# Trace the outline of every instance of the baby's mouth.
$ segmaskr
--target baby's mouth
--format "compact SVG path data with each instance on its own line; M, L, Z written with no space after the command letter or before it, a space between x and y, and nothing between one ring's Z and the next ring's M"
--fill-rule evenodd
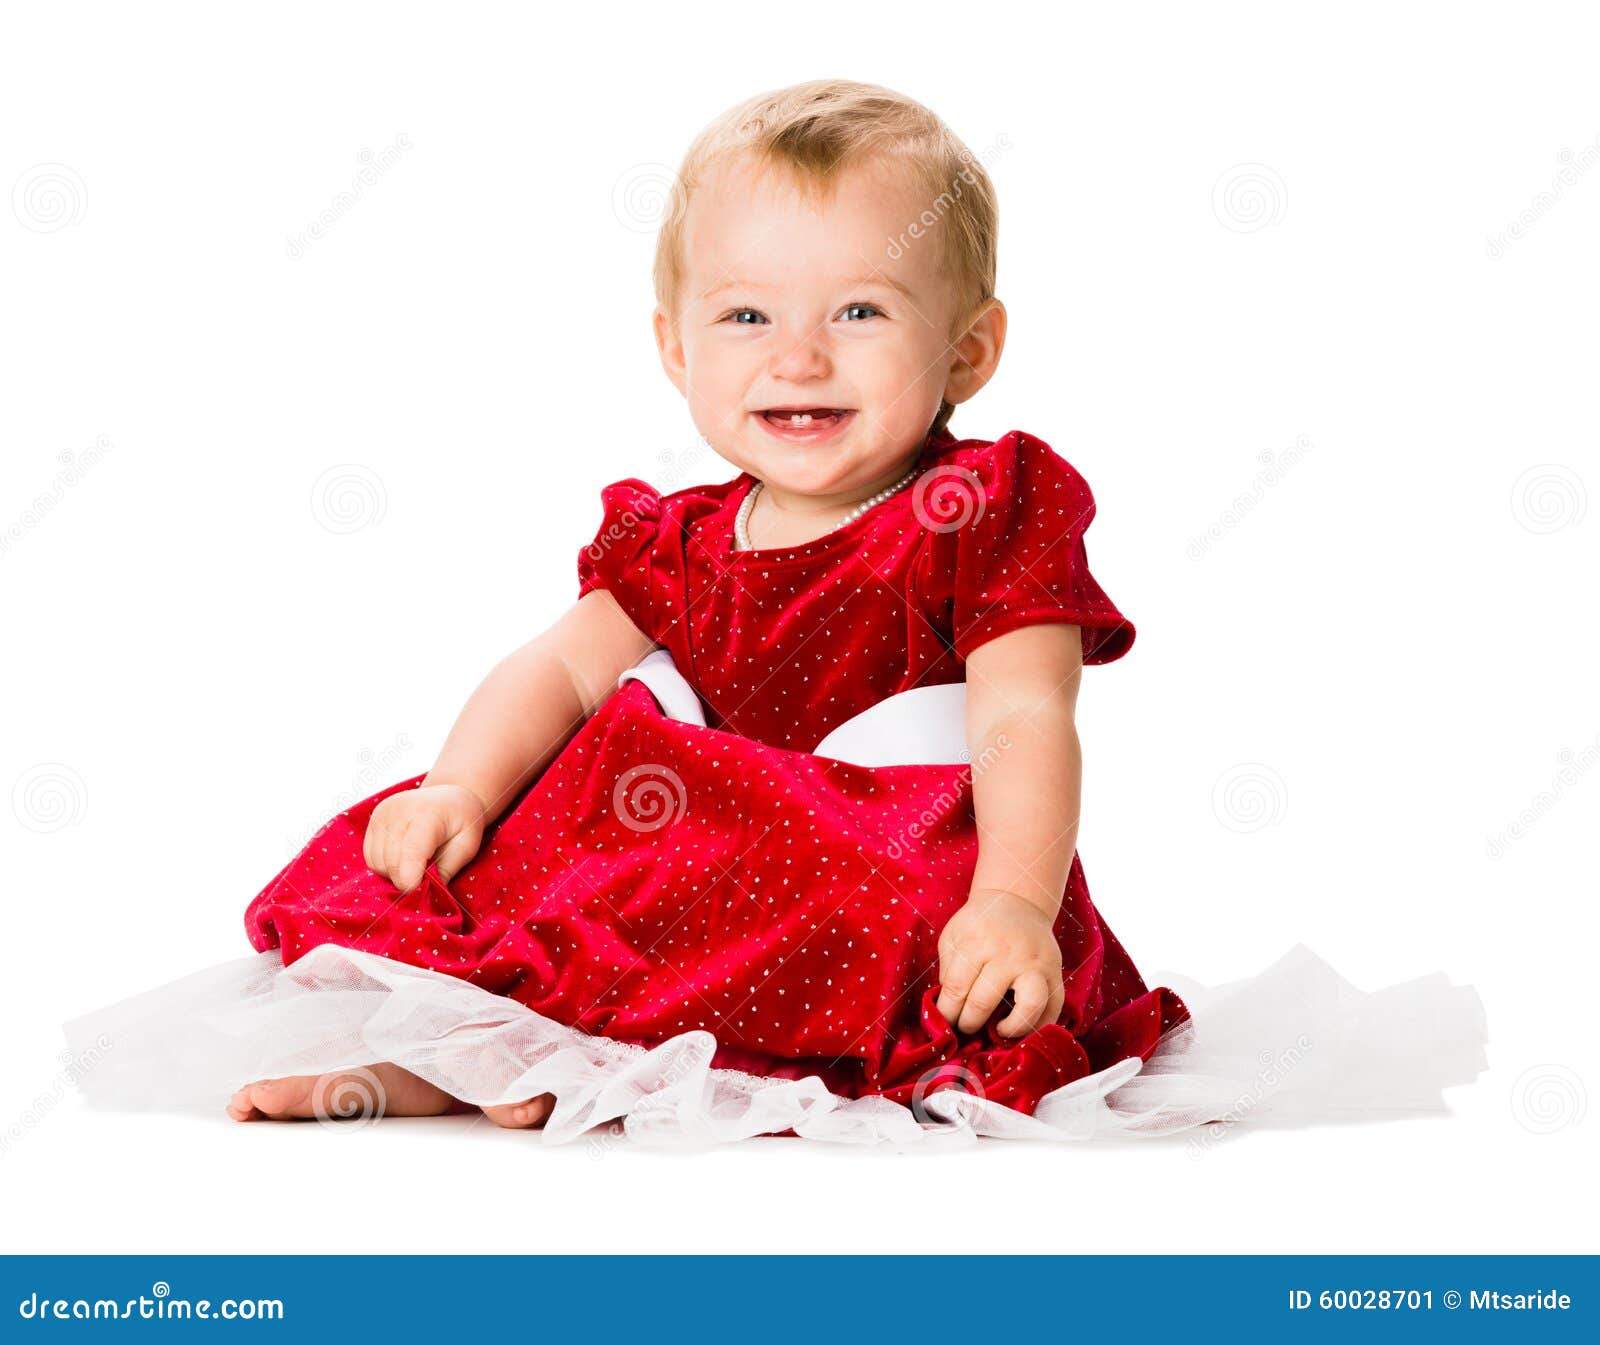
M785 439L793 441L818 442L830 438L852 419L855 413L852 409L820 406L785 406L771 408L755 413L762 419L769 431Z

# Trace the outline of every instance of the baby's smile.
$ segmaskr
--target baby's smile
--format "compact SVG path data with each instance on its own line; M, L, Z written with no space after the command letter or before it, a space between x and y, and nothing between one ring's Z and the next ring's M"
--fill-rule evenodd
M770 432L780 439L792 443L818 444L830 442L841 436L856 417L854 409L816 406L782 406L768 409L755 413L755 417Z
M814 510L847 507L898 477L922 445L961 358L951 340L960 300L942 250L932 238L905 250L886 246L926 209L926 192L900 164L870 160L838 172L826 192L810 192L788 171L736 157L716 164L694 187L682 236L683 279L672 331L657 317L665 364L686 397L697 428L720 456L762 481L775 502Z

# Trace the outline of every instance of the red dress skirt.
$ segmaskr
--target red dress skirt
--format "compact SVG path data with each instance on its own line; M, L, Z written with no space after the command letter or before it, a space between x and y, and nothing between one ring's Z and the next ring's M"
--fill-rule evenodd
M848 1097L879 1093L904 1103L949 1083L1029 1114L1044 1094L1131 1055L1146 1056L1186 1011L1172 991L1148 988L1088 897L1080 862L1074 860L1055 928L1065 967L1066 1004L1058 1021L1015 1039L992 1033L1004 1006L974 1035L956 1031L936 1008L938 931L967 898L976 852L969 769L961 766L862 767L764 744L666 717L645 685L633 680L610 697L550 767L487 832L479 855L446 886L431 867L419 887L404 895L362 862L363 833L375 803L421 778L387 788L333 818L249 905L246 924L256 949L281 948L286 965L321 943L337 943L462 978L584 1032L647 1045L699 1028L717 1037L713 1067L794 1079L817 1074L831 1092Z
M1010 997L975 1034L956 1031L936 1008L939 931L966 899L978 852L970 768L959 764L860 766L813 752L830 731L898 692L962 680L965 655L985 640L1034 621L1081 625L1086 663L1108 662L1127 651L1134 631L1089 574L1081 536L1095 509L1083 478L1038 440L1011 434L996 443L929 438L916 483L818 542L786 550L735 551L731 520L752 478L662 496L638 480L607 487L603 525L579 559L580 591L604 586L695 687L706 723L670 717L641 681L625 681L488 830L478 855L446 885L431 867L417 889L403 894L363 863L363 833L377 802L422 780L400 781L332 818L247 907L246 926L255 949L281 948L285 964L330 941L461 978L586 1033L648 1046L696 1029L715 1034L713 1066L794 1079L816 1074L834 1094L912 1102L918 1094L954 1085L1029 1115L1044 1094L1132 1055L1145 1058L1188 1011L1171 990L1148 987L1090 899L1081 862L1074 857L1054 928L1062 953L1066 998L1058 1020L1017 1039L995 1034Z

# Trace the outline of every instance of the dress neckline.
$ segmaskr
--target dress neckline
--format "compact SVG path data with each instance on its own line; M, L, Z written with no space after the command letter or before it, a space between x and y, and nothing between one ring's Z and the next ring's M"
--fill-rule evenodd
M755 561L765 566L810 560L827 555L858 538L872 524L882 519L886 510L904 503L917 488L915 480L862 514L808 542L789 547L763 547L740 549L736 547L733 521L745 499L757 484L757 478L748 473L741 473L724 503L725 516L722 549L726 559L740 563ZM914 465L919 468L929 459L946 451L956 442L947 432L935 432L927 437Z

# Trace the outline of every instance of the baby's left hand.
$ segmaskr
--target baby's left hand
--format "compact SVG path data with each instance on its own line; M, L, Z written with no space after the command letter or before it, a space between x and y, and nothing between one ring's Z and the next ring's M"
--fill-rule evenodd
M1013 1011L995 1026L1000 1035L1019 1036L1058 1019L1064 1005L1061 952L1052 931L1053 921L1040 907L1009 891L975 890L945 926L938 940L940 992L936 1007L959 1031L973 1033L985 1023L1008 989L1015 991Z

